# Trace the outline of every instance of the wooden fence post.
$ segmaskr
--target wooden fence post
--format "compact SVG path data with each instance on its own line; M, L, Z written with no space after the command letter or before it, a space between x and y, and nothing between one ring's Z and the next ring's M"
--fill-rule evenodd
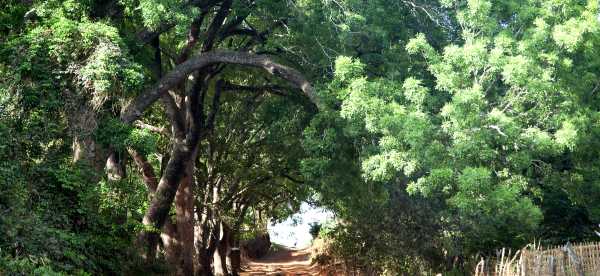
M523 251L521 254L521 275L523 276L527 276L529 273L529 267L527 262L528 262L529 253L528 252L530 251L523 250Z
M538 252L536 252L536 254L534 258L535 269L534 270L534 275L540 275L542 270L542 257L540 253Z
M582 266L581 261L577 255L574 251L569 241L567 243L564 248L566 248L564 250L566 251L571 261L575 267L576 271L578 276L585 276L584 271Z
M549 274L552 276L556 276L556 265L554 256L549 256Z
M520 261L521 269L521 276L527 276L528 274L528 264L527 262L528 258L528 254L529 255L527 250L523 249L521 255Z

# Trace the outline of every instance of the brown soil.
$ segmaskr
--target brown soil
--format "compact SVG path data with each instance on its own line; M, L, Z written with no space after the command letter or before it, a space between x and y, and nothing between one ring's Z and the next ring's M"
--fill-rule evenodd
M285 276L308 275L338 275L335 273L328 273L323 269L317 265L311 265L309 249L303 249L281 248L274 252L270 252L265 256L259 259L246 261L243 271L239 276L256 276L260 275Z

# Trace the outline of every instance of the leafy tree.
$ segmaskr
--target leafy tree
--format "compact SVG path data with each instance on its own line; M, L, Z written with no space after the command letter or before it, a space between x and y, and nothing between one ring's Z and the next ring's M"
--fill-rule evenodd
M171 272L179 275L228 273L219 261L240 236L239 229L289 217L307 199L334 210L341 221L327 235L336 241L339 254L383 271L444 271L460 265L476 254L488 254L499 246L519 247L535 239L550 243L590 239L599 220L600 176L598 169L600 36L597 1L408 1L304 0L300 1L240 0L183 1L177 0L49 1L7 1L0 13L0 225L0 273L66 273L73 274L164 273L162 258Z
M445 37L419 34L403 45L411 62L408 69L381 75L370 74L371 61L360 57L340 57L336 60L334 78L324 90L332 111L319 114L307 132L306 148L315 155L304 162L306 174L320 183L317 187L325 197L323 202L341 214L347 222L340 226L361 239L376 252L399 252L397 256L379 266L398 267L396 262L412 255L424 259L434 266L441 263L438 256L425 254L429 249L448 252L447 256L466 256L503 246L520 247L536 238L564 241L566 237L590 238L595 204L576 204L574 190L558 195L557 191L575 187L586 189L587 193L595 193L596 181L589 177L584 183L576 163L592 164L596 161L579 159L578 146L590 153L587 140L595 134L590 129L596 116L594 91L597 83L596 51L598 22L596 2L560 4L541 1L522 6L512 2L474 1L450 1L439 4L438 20L450 24ZM423 251L413 254L400 245L368 244L373 240L391 241L394 235L404 235L409 241L411 231L404 232L390 225L377 223L391 217L396 209L415 221L424 216L393 200L398 193L410 207L419 206L419 200L432 213L418 225L431 225L430 237L418 231L425 240L438 240L432 245L422 245ZM556 236L548 229L558 224L550 221L561 211L574 214L579 225ZM340 201L340 189L360 193L363 203ZM371 221L374 206L385 206L382 217ZM374 263L386 259L385 254L375 254L364 261ZM569 207L559 211L553 205L565 200ZM388 233L385 238L373 238L375 231ZM352 213L367 209L367 214Z

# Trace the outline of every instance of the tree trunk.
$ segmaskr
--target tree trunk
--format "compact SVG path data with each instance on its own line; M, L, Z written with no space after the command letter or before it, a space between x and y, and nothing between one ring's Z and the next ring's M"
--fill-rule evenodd
M231 244L232 248L231 249L230 254L228 254L228 262L231 266L230 272L234 276L238 276L241 269L241 258L240 243L239 238L241 225L246 214L248 206L247 204L239 204L241 205L236 207L240 209L240 210L237 218L231 232Z
M113 181L118 181L126 178L126 170L124 154L114 150L110 150L110 154L106 162L105 169L107 176L108 180Z
M227 238L228 233L227 228L223 222L220 222L219 225L220 225L218 233L217 245L217 249L214 254L213 259L214 257L214 272L215 276L224 276L228 275L226 260L227 253L228 247L228 236Z
M181 260L181 246L178 237L177 228L175 224L174 225L169 217L163 227L162 232L160 235L165 255L165 259L170 266L176 270L180 266Z
M236 276L238 276L241 269L241 253L239 245L239 240L236 240L233 245L230 252L227 257L228 258L228 262L230 265L230 269L231 275Z
M218 241L217 237L219 233L219 227L220 226L216 225L209 232L208 236L208 241L207 246L205 250L205 257L204 264L208 266L208 270L205 270L205 275L209 275L210 276L214 275L211 269L211 265L212 263L214 267L213 260L213 256L215 252L217 249Z
M198 257L201 268L197 274L201 276L212 276L213 274L211 270L211 263L212 265L211 258L212 254L211 254L210 250L206 248L202 248L202 249L198 255Z
M210 231L207 226L202 220L199 220L200 224L196 228L195 235L196 256L195 271L195 275L205 276L206 275L211 275L211 265L210 256L207 251L208 243L208 234Z
M194 166L193 162L189 162L185 171L185 175L181 181L175 197L175 205L178 239L180 246L180 251L181 261L180 265L177 269L179 275L193 275L194 269L194 260L193 256L194 248L194 205L193 182L193 176Z
M147 251L142 253L142 257L151 260L155 258L155 254L151 253L155 250L158 240L158 233L163 226L166 220L180 183L185 173L186 168L191 156L189 149L181 140L174 143L168 163L147 211L143 219L143 223L146 228L142 231L138 237L138 242L140 247Z

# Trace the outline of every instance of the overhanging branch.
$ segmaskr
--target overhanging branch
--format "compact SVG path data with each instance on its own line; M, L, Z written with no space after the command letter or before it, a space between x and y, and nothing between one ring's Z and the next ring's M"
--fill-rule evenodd
M275 85L269 86L245 86L227 82L227 83L224 84L223 89L225 91L245 91L257 93L264 92L269 92L269 93L281 96L286 96L289 95L284 92L292 89L280 86Z
M157 100L163 94L183 81L191 73L196 70L199 70L207 66L220 63L242 65L262 68L269 73L282 78L286 80L303 91L313 104L319 106L315 92L309 81L298 71L294 69L275 62L268 56L258 55L245 52L221 51L212 51L191 58L185 62L178 65L161 79L155 87L148 91L140 95L124 108L121 114L121 120L125 123L131 123L139 118L147 108Z

